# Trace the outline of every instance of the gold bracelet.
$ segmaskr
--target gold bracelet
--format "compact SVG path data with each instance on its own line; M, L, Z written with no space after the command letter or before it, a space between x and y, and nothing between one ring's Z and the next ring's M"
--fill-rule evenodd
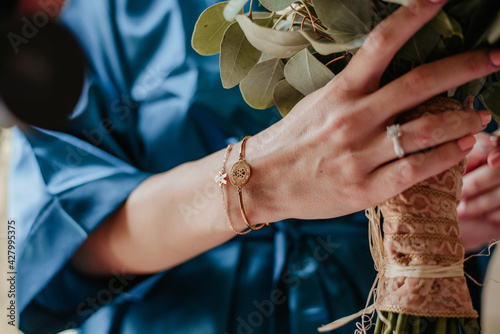
M259 230L270 223L265 223L255 226L251 225L247 219L243 203L242 194L242 187L249 181L251 174L251 168L244 158L245 158L245 146L246 142L250 136L246 136L242 141L239 154L239 160L231 167L229 175L229 180L233 186L237 187L238 191L239 203L241 213L244 221L248 228L252 230Z
M233 145L231 144L227 146L227 147L222 166L218 173L215 177L215 182L219 184L221 194L223 202L223 205L226 215L230 227L233 232L239 235L243 235L248 233L251 232L251 228L243 232L240 232L236 230L230 218L225 199L223 188L222 189L223 184L227 184L227 183L226 179L227 175L225 171L225 166Z

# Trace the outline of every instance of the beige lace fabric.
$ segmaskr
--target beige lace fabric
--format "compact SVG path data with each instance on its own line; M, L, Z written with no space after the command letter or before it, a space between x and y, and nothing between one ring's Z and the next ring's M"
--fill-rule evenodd
M465 160L450 169L425 181L382 203L380 207L383 217L384 245L384 262L410 268L417 266L436 266L445 267L464 262L464 249L460 242L460 232L458 227L456 207L461 196L462 178L466 164ZM417 316L474 318L479 316L473 308L471 300L464 276L429 278L400 276L391 278L384 274L380 280L377 291L376 306L377 310L409 314ZM464 108L454 100L438 98L420 106L407 117L414 118L427 113L429 104L432 104L432 113L437 113L452 109Z

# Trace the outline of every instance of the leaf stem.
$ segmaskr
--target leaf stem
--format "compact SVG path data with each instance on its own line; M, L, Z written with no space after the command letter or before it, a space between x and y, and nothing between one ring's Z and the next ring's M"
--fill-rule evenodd
M273 29L275 29L279 23L280 22L289 14L294 10L291 10L281 15L279 18L274 24L272 28ZM292 22L291 26L293 26L293 23L295 19L295 16L294 19ZM297 14L295 13L294 13L295 15Z
M326 67L327 65L327 67L333 63L346 57L345 53L344 55L337 57L325 64Z
M248 16L253 23L253 0L250 0L249 11Z

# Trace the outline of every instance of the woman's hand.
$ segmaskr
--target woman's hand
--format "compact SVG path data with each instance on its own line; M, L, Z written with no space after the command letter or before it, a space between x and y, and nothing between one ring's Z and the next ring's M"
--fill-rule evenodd
M491 136L485 133L480 133L476 135L478 143L472 152L467 156L468 160L467 172L464 178L464 182L462 200L458 209L459 221L462 237L462 242L467 251L472 251L494 239L500 239L500 168L498 139L497 135Z
M420 66L381 88L379 84L383 71L406 41L440 10L444 2L436 3L429 0L415 0L410 7L402 7L376 28L345 69L323 88L306 97L280 122L247 142L247 161L256 168L247 186L248 204L252 222L259 223L293 217L306 219L336 217L365 209L403 191L413 185L450 167L465 157L475 143L474 134L482 130L491 119L487 111L453 110L440 115L426 116L402 125L400 141L407 155L397 160L393 147L393 141L386 135L386 126L393 124L396 116L436 95L479 77L500 70L500 51L481 50L462 54Z

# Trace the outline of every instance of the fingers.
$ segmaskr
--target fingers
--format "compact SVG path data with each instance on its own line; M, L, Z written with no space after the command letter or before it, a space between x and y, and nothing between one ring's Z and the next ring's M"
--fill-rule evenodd
M479 78L500 70L500 61L500 50L491 51L483 50L478 50L453 56L430 63L419 66L410 72L391 82L374 93L366 99L367 107L372 106L384 106L376 115L377 119L373 120L382 122L386 119L393 117L402 112L418 105L432 97L466 83L474 79Z
M462 198L467 199L473 198L478 196L484 193L500 186L500 171L491 169L488 165L484 165L465 175L463 179L463 185ZM498 199L500 205L500 196Z
M500 176L498 170L493 170L488 165L484 165L464 176L464 181L462 200L458 208L459 217L484 217L491 214L500 209Z
M494 143L490 139L490 135L484 132L482 132L475 135L477 142L473 149L467 157L467 163L466 174L485 164L487 162L488 156L494 147Z
M482 247L487 244L491 241L500 238L500 226L494 221L487 220L483 217L479 218L475 218L459 219L459 223L461 234L461 240L466 252L470 252Z
M495 188L490 190L483 193L475 198L462 200L458 208L459 217L483 217L487 216L500 209L500 188Z
M447 142L456 140L469 134L473 134L482 130L487 123L491 120L491 115L486 111L462 110L460 111L452 111L441 114L425 116L401 125L401 137L398 138L406 154L410 154L437 146ZM387 136L385 131L377 136L370 145L374 148L371 150L377 153L371 155L378 160L378 165L385 163L396 158L393 146L393 140Z
M500 224L500 210L498 209L491 212L486 215L486 219L491 223L496 224Z
M496 169L500 168L500 148L495 148L497 149L492 150L488 156L487 159L488 164L492 169Z
M459 141L449 142L439 146L430 151L415 154L379 167L370 174L368 180L373 188L368 190L378 193L381 197L388 198L397 194L404 190L409 188L415 184L440 173L462 160L471 149L475 141L474 136L470 135L466 137L467 145L460 145Z
M436 14L446 1L415 0L407 7L401 7L378 25L369 35L363 46L355 55L348 66L344 74L344 81L346 89L354 92L365 93L370 93L376 90L382 74L398 50L428 21Z

